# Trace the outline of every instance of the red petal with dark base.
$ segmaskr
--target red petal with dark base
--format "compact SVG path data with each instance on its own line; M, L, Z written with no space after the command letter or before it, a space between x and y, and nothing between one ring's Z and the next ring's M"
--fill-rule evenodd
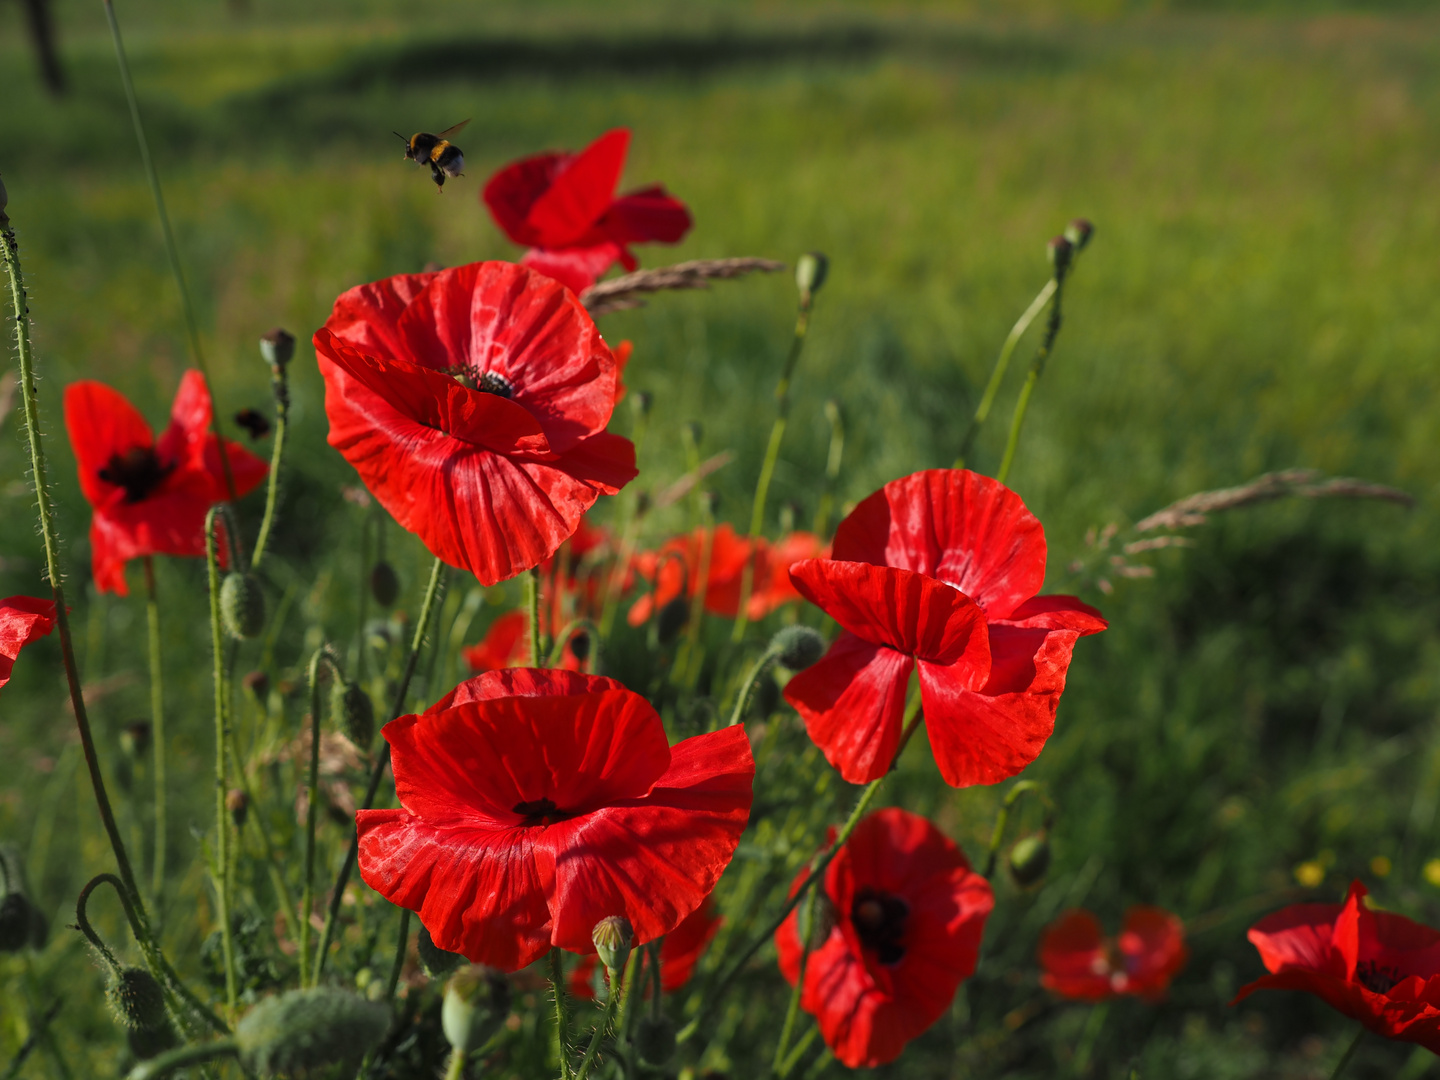
M1043 970L1040 981L1042 986L1064 997L1076 1000L1099 1001L1112 995L1103 929L1097 918L1089 911L1075 910L1066 913L1046 929L1039 948L1039 960Z
M927 470L895 480L862 501L837 529L833 546L833 558L900 568L933 577L952 585L980 605L990 620L1009 618L1017 606L1037 594L1044 581L1046 548L1042 526L1013 491L994 480L966 470Z
M0 688L10 680L14 663L23 647L49 634L55 625L57 611L53 601L24 596L13 596L0 601Z

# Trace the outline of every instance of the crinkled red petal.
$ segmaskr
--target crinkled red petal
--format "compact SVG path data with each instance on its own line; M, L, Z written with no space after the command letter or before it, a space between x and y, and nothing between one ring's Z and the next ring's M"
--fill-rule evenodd
M630 139L630 130L621 128L604 133L582 151L559 164L547 189L536 198L526 214L526 222L540 238L531 243L544 248L562 248L576 244L604 214L611 204L622 173Z
M56 607L54 601L25 596L12 596L0 601L0 688L9 681L15 661L23 647L51 633L56 621Z
M590 287L624 256L623 248L611 240L585 246L554 249L532 248L525 252L520 261L521 265L553 279L578 296Z
M653 185L616 197L597 224L597 230L621 244L652 242L675 243L682 239L693 223L689 210L684 203L672 196L660 185Z
M1058 995L1075 1000L1097 1001L1111 996L1115 993L1110 981L1110 965L1106 954L1103 930L1098 920L1092 913L1082 910L1072 910L1066 912L1046 929L1039 946L1038 957L1042 969L1041 984Z

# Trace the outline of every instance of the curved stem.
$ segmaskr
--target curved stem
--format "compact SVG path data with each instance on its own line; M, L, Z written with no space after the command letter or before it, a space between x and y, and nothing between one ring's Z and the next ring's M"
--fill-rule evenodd
M1012 328L1003 345L979 404L963 439L954 467L958 469L964 468L976 438L989 413L1018 342L1057 290L1056 280L1052 277L1040 291Z
M116 891L126 911L127 920L133 921L134 915L122 885L115 876L107 873L95 876L84 887L77 898L76 907L76 921L77 927L110 968L113 973L118 975L121 966L117 958L95 931L88 918L88 900L95 889L103 884L110 884Z
M1344 1070L1356 1053L1366 1033L1366 1029L1362 1027L1337 1063L1331 1074L1330 1080L1338 1080Z
M608 995L601 1021L596 1025L588 1048L575 1074L575 1080L585 1080L598 1055L599 1049L615 1018L617 1001L621 996L620 973L611 968L608 972L611 991Z
M1055 285L1053 302L1044 339L1032 363L1013 415L1002 462L996 478L1001 484L1005 483L1014 460L1022 427L1034 389L1052 349L1062 323L1062 309L1063 289L1066 277L1063 273L1054 277Z
M214 403L214 388L203 352L198 322L180 261L178 249L168 216L158 174L150 154L126 53L111 0L104 0L104 6L117 58L117 62L140 154L155 205L169 264L180 295L191 353L197 367L201 372ZM231 501L237 497L228 451L221 427L219 407L212 407L212 428L217 438L218 450L227 492Z
M568 1011L563 976L563 966L560 950L556 947L552 947L548 954L549 976L554 996L557 1031L557 1039L561 1076L562 1080L570 1080L572 1073L570 1061Z
M740 690L728 726L736 726L743 721L754 693L754 689L761 675L779 655L782 650L772 644L758 659L747 676Z
M273 525L278 497L278 481L288 426L289 396L285 364L272 364L272 394L276 404L276 425L269 472L265 507L253 554L251 565L252 569L258 568L266 551L266 547Z
M436 596L439 592L444 562L438 558L434 562L402 677L398 685L389 719L394 720L402 714L417 661L435 605ZM352 836L350 846L333 886L326 918L316 952L313 978L316 984L322 974L346 885L356 863L359 839L357 830ZM377 755L360 809L368 809L372 807L390 757L390 748L387 742Z
M563 655L563 649L566 643L579 631L588 631L595 639L598 634L597 626L588 618L577 618L566 624L554 638L548 655L547 666L552 667L559 666Z
M153 763L154 771L154 853L152 869L152 897L159 898L162 894L165 874L167 833L166 760L166 739L164 719L164 701L159 612L152 556L147 555L143 561L147 591L148 642L151 691Z
M782 1069L787 1059L787 1052L797 1019L805 982L808 960L814 945L814 933L817 914L819 887L809 891L803 918L804 934L796 981L792 990L785 1018L772 1061L771 1071L775 1076L783 1075Z
M221 929L227 1005L232 1015L237 1003L237 987L233 935L229 914L229 816L226 806L227 784L227 748L230 740L227 679L220 611L220 580L214 527L218 508L212 507L207 513L205 521L205 541L210 600L216 742L216 762L215 767L217 844L213 870L217 897L217 914Z
M1012 808L1023 795L1033 792L1040 798L1047 811L1047 828L1053 811L1053 805L1043 790L1043 786L1037 781L1024 780L1019 782L1011 788L1002 802L1001 807L997 815L988 850L986 862L982 877L990 878L994 872L999 850L1003 845L1004 835Z
M221 1058L239 1056L239 1047L232 1039L222 1039L211 1042L187 1045L166 1052L135 1066L125 1080L156 1080L169 1075L182 1067L216 1060Z

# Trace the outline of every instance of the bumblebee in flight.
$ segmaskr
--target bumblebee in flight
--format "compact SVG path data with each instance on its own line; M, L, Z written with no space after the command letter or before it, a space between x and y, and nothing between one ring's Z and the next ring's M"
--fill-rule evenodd
M437 134L425 132L416 133L407 139L397 132L393 132L406 143L405 159L430 166L432 177L438 189L442 189L447 177L453 178L462 175L464 163L463 152L447 139L462 129L471 121L467 119Z

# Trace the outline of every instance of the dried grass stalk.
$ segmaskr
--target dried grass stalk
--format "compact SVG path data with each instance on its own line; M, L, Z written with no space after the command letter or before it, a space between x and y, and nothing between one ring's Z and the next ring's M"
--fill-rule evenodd
M1197 493L1180 500L1145 518L1135 526L1136 532L1193 527L1207 522L1210 514L1239 508L1288 496L1311 498L1345 497L1382 500L1409 507L1414 506L1415 498L1406 492L1355 478L1342 477L1325 479L1319 471L1308 469L1292 469L1265 474L1245 485Z
M658 268L639 271L591 286L579 296L593 317L619 310L631 309L643 306L642 294L668 290L707 289L710 281L734 278L754 272L774 272L786 268L784 263L757 257L737 257L733 258L695 260Z

